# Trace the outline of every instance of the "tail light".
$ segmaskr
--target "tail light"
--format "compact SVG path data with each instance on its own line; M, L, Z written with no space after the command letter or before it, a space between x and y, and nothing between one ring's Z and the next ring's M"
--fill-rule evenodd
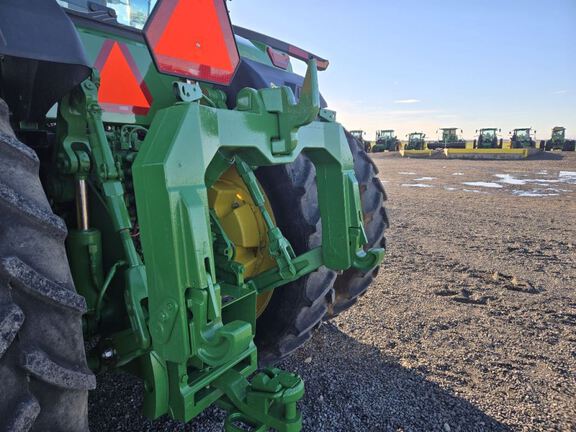
M160 72L185 78L227 85L233 78L240 60L226 6L224 0L163 0L157 4L143 31L151 53L157 67Z
M290 56L287 54L274 49L270 47L267 47L267 52L271 61L272 61L273 65L279 68L286 70L290 63Z

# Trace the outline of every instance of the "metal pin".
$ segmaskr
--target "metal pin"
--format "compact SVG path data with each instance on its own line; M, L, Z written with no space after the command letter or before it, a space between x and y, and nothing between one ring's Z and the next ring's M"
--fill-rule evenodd
M86 179L79 179L77 183L76 192L77 221L80 230L89 230L88 202L87 193Z

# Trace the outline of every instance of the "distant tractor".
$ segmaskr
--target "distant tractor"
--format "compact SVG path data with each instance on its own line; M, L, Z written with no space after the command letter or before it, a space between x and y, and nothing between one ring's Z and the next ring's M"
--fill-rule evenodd
M460 148L464 149L466 146L466 141L458 136L457 131L459 130L456 128L441 128L442 134L441 140L428 143L428 148L432 150L436 149L447 148ZM461 128L460 130L461 134L462 132Z
M554 127L552 130L551 139L545 141L541 141L541 148L543 147L547 151L556 150L571 151L575 151L576 144L576 140L566 140L565 135L566 127Z
M532 132L532 128L519 128L512 130L512 134L510 148L536 148L536 142L534 138L535 131Z
M394 130L380 130L376 132L376 140L375 144L372 148L372 152L394 151L398 151L400 146L400 141L395 134Z
M425 139L426 135L421 132L413 132L408 135L408 142L404 149L407 150L426 150L426 146Z
M370 152L371 146L370 142L364 139L365 132L362 130L351 130L350 133L361 145L363 149L367 152Z
M483 128L476 132L478 133L478 137L474 141L474 148L479 149L502 148L503 139L498 139L497 132L501 131L500 129L492 128Z

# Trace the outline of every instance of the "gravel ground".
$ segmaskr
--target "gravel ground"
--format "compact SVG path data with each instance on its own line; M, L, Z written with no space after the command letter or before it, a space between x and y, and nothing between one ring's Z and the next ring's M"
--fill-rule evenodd
M473 161L400 159L397 155L381 154L373 156L389 195L388 207L393 225L388 233L389 249L382 271L368 293L350 310L323 326L308 344L280 366L300 374L306 381L306 395L300 406L304 416L304 431L576 431L576 160L576 154L563 153L526 161ZM221 431L224 414L218 409L209 409L187 426L165 418L153 423L139 415L141 383L125 374L116 373L100 376L98 389L90 395L90 418L92 431Z

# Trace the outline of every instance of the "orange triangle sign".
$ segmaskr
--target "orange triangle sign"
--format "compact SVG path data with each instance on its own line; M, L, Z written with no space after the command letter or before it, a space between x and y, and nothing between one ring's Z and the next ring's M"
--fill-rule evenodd
M101 81L98 96L99 101L105 111L110 111L118 113L147 115L151 104L151 98L147 88L127 47L115 41L108 40L104 44L94 66L100 70Z

